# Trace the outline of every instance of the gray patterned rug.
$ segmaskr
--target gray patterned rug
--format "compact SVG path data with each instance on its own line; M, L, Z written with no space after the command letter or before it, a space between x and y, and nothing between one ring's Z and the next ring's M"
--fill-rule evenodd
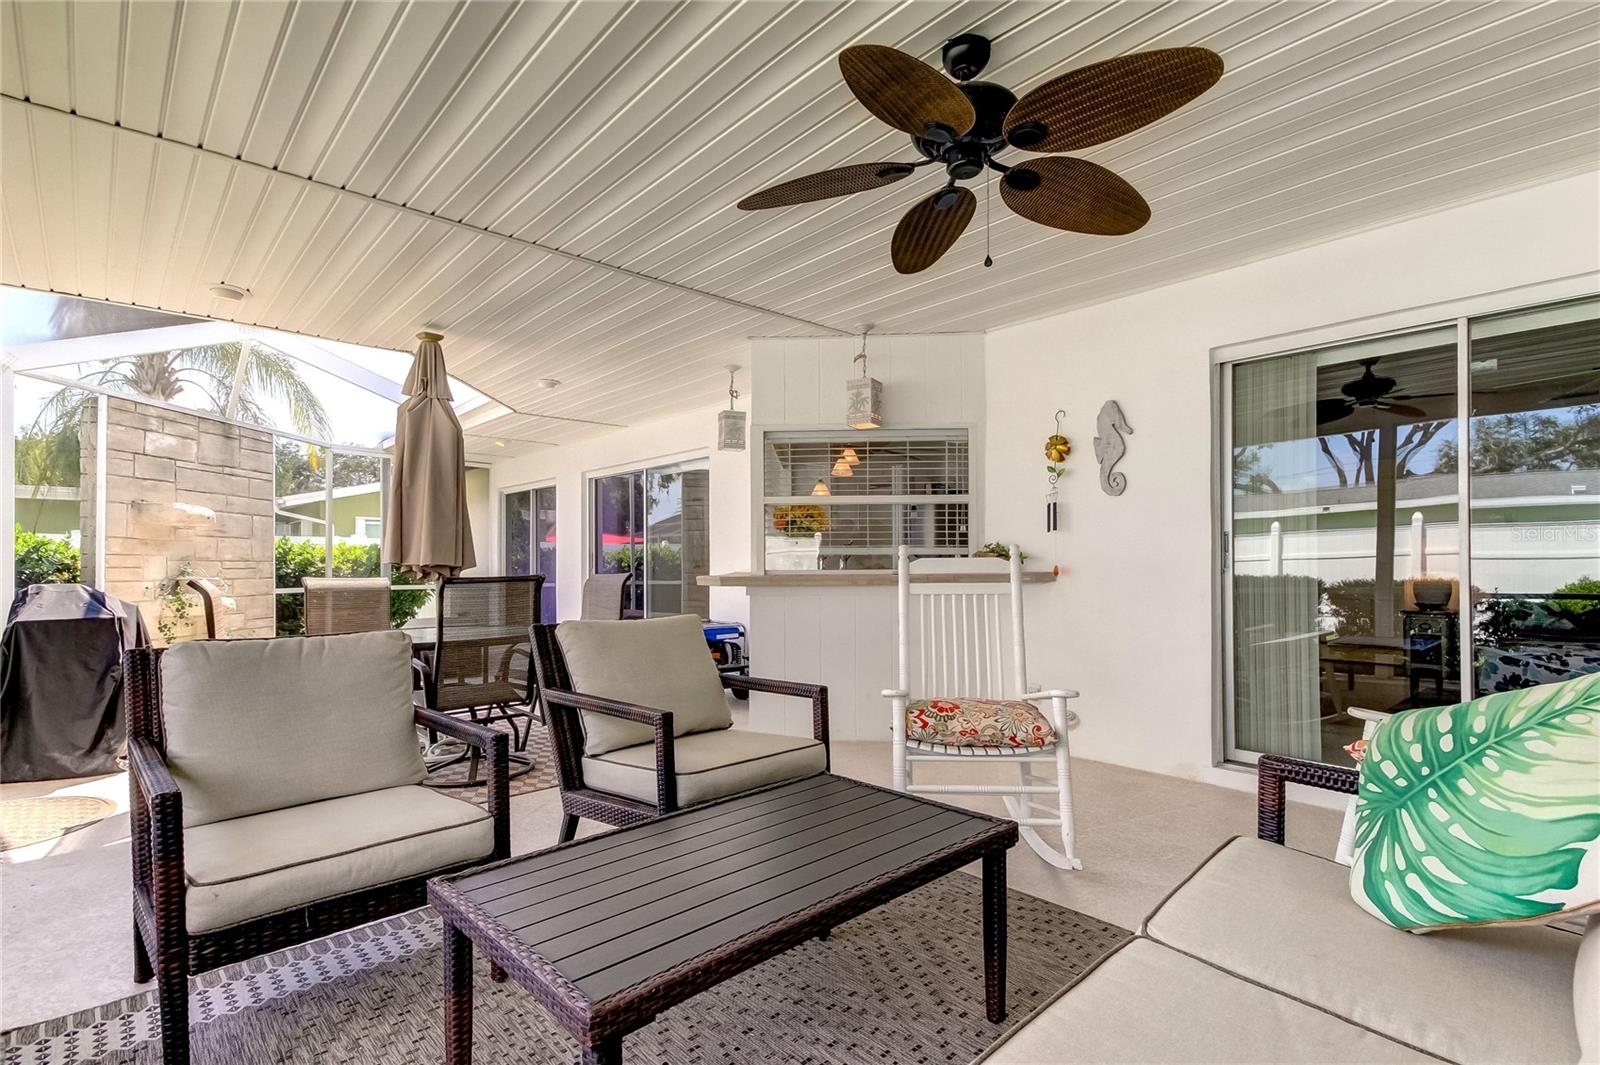
M547 726L533 722L526 749L521 754L532 759L533 769L511 778L509 792L512 797L557 786L558 780L554 753ZM487 790L482 783L485 771L480 764L477 785L465 786L471 770L470 760L465 759L430 773L428 779L432 784L452 784L456 795L482 805L487 804ZM513 730L502 719L486 723L495 730L511 735ZM512 772L516 773L521 768L513 763ZM515 740L511 747L515 752Z
M677 1064L729 1062L926 1065L965 1065L1050 995L1130 934L1120 928L1013 890L1009 898L1009 1020L994 1026L984 1016L979 881L970 875L953 874L837 928L829 940L805 943L670 1010L623 1043L626 1061ZM431 910L423 910L202 976L191 983L192 1045L199 1065L405 1065L442 1060L440 925ZM85 1061L157 1065L156 1010L148 994L0 1035L2 1065L65 1065ZM475 992L475 1062L570 1062L578 1050L515 984L492 984L480 959Z

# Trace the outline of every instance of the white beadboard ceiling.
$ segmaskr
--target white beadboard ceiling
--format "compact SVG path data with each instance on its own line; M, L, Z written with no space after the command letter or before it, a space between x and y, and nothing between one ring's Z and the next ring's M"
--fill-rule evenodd
M749 335L958 331L986 330L1193 276L1419 213L1600 166L1600 3L1580 2L1150 2L530 3L358 0L208 2L4 0L0 10L0 279L13 284L401 349L422 326L440 329L453 373L517 410L625 425L718 400ZM994 196L992 269L984 269L984 205L967 233L933 270L903 278L889 266L888 241L897 218L943 179L932 168L882 191L767 213L735 211L742 195L787 177L851 162L916 158L905 137L873 120L841 83L834 56L852 42L891 43L935 63L944 38L973 29L995 39L987 78L1022 92L1063 69L1144 48L1203 44L1225 57L1224 80L1198 101L1142 131L1079 154L1127 176L1153 204L1153 222L1132 237L1061 234L1013 217ZM474 448L572 440L595 426L523 415L472 428ZM215 302L207 286L224 281L252 291L241 305Z

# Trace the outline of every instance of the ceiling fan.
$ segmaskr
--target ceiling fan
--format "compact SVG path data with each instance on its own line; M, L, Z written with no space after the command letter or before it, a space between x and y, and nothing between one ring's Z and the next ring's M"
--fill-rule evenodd
M1118 235L1134 232L1148 221L1151 209L1137 190L1115 173L1086 160L1048 155L1006 165L995 157L1009 147L1048 154L1075 151L1119 137L1157 120L1208 90L1223 73L1223 60L1209 49L1185 47L1145 51L1095 63L1056 77L1019 97L999 84L975 80L990 58L990 40L971 32L952 38L943 46L942 63L953 82L913 56L888 46L867 44L848 47L838 55L842 77L861 103L879 119L911 136L919 161L854 164L789 180L746 196L737 206L744 211L789 206L885 187L930 164L942 164L949 178L944 187L915 205L899 222L890 247L894 269L906 275L929 268L955 243L975 213L977 196L957 182L976 178L987 167L1001 174L1000 197L1015 213L1044 226L1089 234Z
M1425 397L1393 394L1398 382L1394 378L1376 374L1374 368L1377 357L1359 360L1364 372L1359 377L1342 385L1340 391L1344 396L1317 400L1317 421L1319 426L1340 420L1363 408L1386 412L1408 418L1423 419L1429 417L1424 410L1400 401Z

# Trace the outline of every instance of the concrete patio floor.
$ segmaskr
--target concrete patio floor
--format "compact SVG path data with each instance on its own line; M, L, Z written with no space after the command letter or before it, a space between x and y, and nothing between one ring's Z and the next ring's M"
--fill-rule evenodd
M8 1029L91 1007L148 989L131 981L130 868L126 776L121 774L82 781L0 785L0 799L65 793L101 795L119 801L119 813L97 824L53 841L5 854L0 870L0 1028ZM1083 760L1074 760L1074 787L1083 871L1065 872L1047 865L1023 844L1011 851L1008 867L1010 886L1131 929L1189 871L1230 836L1255 833L1254 794ZM559 818L559 792L553 788L512 799L512 845L517 854L554 844ZM1297 804L1289 817L1289 844L1318 853L1332 853L1340 817L1334 809ZM834 772L885 785L891 768L888 743L835 743ZM950 781L995 779L993 763L943 765ZM998 813L998 800L954 795L951 801ZM601 829L585 821L583 835Z

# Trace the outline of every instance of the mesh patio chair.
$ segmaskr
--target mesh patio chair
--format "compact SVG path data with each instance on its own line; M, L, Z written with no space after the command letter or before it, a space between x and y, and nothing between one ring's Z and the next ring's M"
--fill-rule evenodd
M221 589L210 580L202 577L191 577L182 581L182 586L195 592L201 601L205 618L206 639L218 639L218 620L225 606L233 605L223 595Z
M618 620L623 618L629 595L630 573L592 574L583 584L581 620Z
M422 656L424 705L441 714L464 715L481 724L506 723L513 733L513 776L524 774L534 765L526 752L534 722L543 720L536 712L537 697L530 684L529 631L538 618L543 575L446 578L439 585L434 646ZM477 783L477 750L453 751L429 763L434 772L467 756L473 760L466 782L450 786L469 786Z
M384 578L322 578L304 577L302 581L306 635L327 635L371 631L386 631L392 627L390 604L390 582Z

